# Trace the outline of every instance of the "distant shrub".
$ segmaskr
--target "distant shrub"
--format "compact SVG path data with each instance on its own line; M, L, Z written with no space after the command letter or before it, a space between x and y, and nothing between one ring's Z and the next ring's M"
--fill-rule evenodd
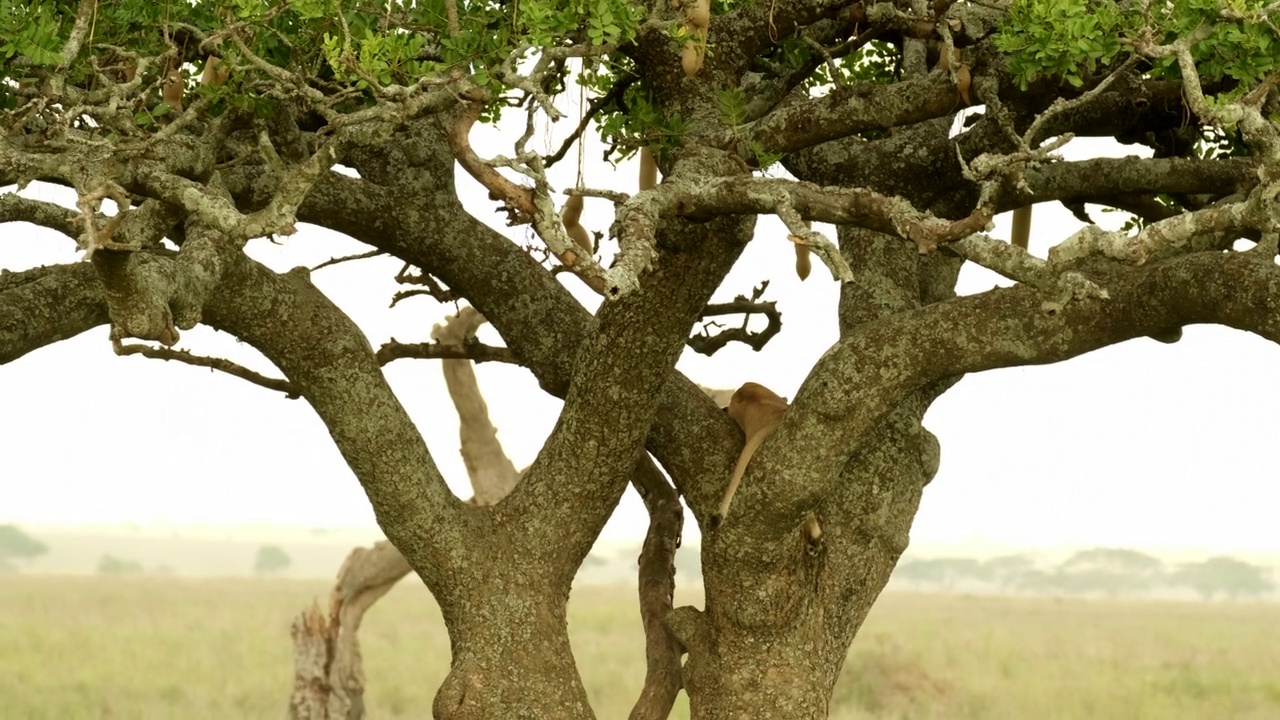
M1275 590L1275 584L1270 578L1270 570L1265 567L1250 564L1231 557L1220 556L1198 563L1193 563L1182 565L1172 578L1176 584L1190 588L1204 599L1210 600L1219 595L1232 599L1257 598L1265 597Z
M18 570L13 560L29 560L47 552L48 548L45 544L27 534L15 525L0 525L0 572L9 572Z
M281 547L274 545L264 545L259 548L254 562L254 572L258 575L273 575L285 570L293 564L290 557Z
M119 558L108 554L102 556L97 565L97 573L105 575L126 575L141 574L145 571L142 564L136 561Z

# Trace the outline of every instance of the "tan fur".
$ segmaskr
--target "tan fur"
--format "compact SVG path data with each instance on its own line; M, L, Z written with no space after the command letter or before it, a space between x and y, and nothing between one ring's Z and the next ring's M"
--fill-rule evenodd
M590 253L594 250L590 233L580 224L580 220L584 205L583 197L579 195L574 195L569 197L562 209L562 222L568 235L580 247Z
M206 60L201 79L202 84L209 85L220 86L225 84L229 76L229 71L225 63L218 58L210 55Z
M1013 211L1011 238L1011 244L1012 244L1025 250L1028 249L1031 226L1032 214L1032 206L1028 205L1017 209Z
M707 38L710 19L710 0L694 0L687 11L685 28L689 36L681 53L682 68L686 76L695 75L702 67L705 57L707 45Z
M787 408L787 401L762 385L751 381L741 386L734 394L727 409L728 415L744 430L745 442L723 498L717 512L713 517L711 523L713 529L724 522L742 478L751 459L762 443L776 430Z
M162 100L175 112L182 112L182 102L184 91L184 83L180 69L176 63L169 67L162 82Z
M658 180L658 171L655 159L651 151L648 147L643 147L640 152L639 190L644 191L656 187Z
M750 461L763 442L771 436L781 422L788 407L787 401L762 385L751 381L741 386L730 399L727 409L728 414L742 429L746 439L725 494L717 511L711 518L710 527L714 530L719 528L726 518L732 502ZM803 522L803 533L811 554L818 551L822 532L820 524L814 514L810 513Z

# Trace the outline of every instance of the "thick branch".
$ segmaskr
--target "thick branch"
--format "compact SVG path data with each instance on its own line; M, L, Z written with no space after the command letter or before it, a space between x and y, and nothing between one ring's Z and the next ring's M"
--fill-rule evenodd
M915 243L921 252L928 252L940 245L984 229L994 215L994 209L980 206L966 217L953 221L938 218L915 207L908 201L862 188L832 188L780 179L749 177L738 177L707 181L697 189L668 190L663 213L692 218L704 218L717 215L768 214L778 212L779 204L790 204L804 219L839 224L849 224L897 235ZM851 276L841 258L840 265L831 269L838 279L849 280Z
M41 347L72 337L93 327L106 324L109 320L101 284L91 266L86 262L33 269L19 273L0 271L0 364L7 363Z
M83 230L78 213L55 203L23 197L11 192L0 194L0 223L23 221L55 230L72 239L76 239Z
M963 107L955 87L945 71L935 71L919 78L907 80L888 86L868 84L836 88L824 96L788 105L771 113L747 128L749 139L769 152L787 153L870 130L881 130L949 115Z
M479 505L494 505L509 494L519 478L519 474L497 439L497 431L490 420L486 403L479 389L471 359L446 359L441 364L447 387L459 417L460 449L474 492L472 502ZM458 314L433 327L432 336L437 342L462 346L470 340L474 340L475 333L485 320L473 307L464 307Z
M583 557L616 504L654 420L663 388L682 350L692 323L741 251L741 240L750 227L735 219L722 219L705 226L682 224L664 230L665 243L671 246L664 262L650 274L642 287L614 302L605 304L597 314L597 327L579 353L560 419L545 447L507 501L514 515L537 525L528 528L532 543L552 553ZM555 564L570 572L577 568L560 562Z
M387 383L361 330L309 281L304 269L278 275L243 257L224 274L222 289L205 309L205 322L247 341L266 355L307 399L329 429L332 438L368 495L382 530L417 569L447 573L454 563L465 562L465 549L445 539L455 534L462 504L446 486L420 434Z
M320 224L388 252L430 272L474 304L499 331L510 350L532 371L543 389L556 397L565 397L574 361L591 327L592 317L552 275L512 242L466 212L457 201L429 205L413 202L413 185L401 196L391 182L377 184L333 173L317 185L300 210L300 220ZM647 444L685 496L694 491L700 500L711 504L740 444L740 431L695 384L673 371L660 394L661 406ZM224 175L244 204L264 203L271 190L269 179L256 170L249 168ZM440 167L423 173L421 182L435 182L452 177L452 156L439 155ZM710 436L711 447L724 447L724 453L708 453L705 446L687 441L693 428ZM423 135L401 139L401 143L433 143L430 128ZM376 176L381 168L361 165L363 176ZM452 185L437 189L442 197L452 198ZM389 152L376 155L370 160L395 155ZM396 177L406 178L402 168Z
M985 153L1006 154L1017 149L1009 133L990 112L955 138L950 138L943 119L901 128L889 136L874 140L849 139L788 156L784 161L788 169L799 178L824 186L863 187L888 195L898 195L945 217L958 217L971 211L978 195L977 187L961 178L957 155L973 159ZM1032 195L1007 188L998 201L1000 212L1034 202L1136 192L1181 192L1192 184L1196 189L1187 192L1225 194L1224 188L1248 186L1257 180L1250 160L1233 157L1220 160L1146 159L1131 157L1048 164L1026 170L1025 179ZM1122 135L1127 132L1182 125L1185 117L1176 85L1163 84L1136 99L1130 94L1107 93L1078 112L1071 110L1059 116L1063 124L1054 133L1074 132L1078 135ZM1154 108L1156 98L1161 100L1160 110Z
M650 458L645 456L640 459L632 476L632 483L642 498L651 519L639 560L639 604L646 637L646 675L643 689L630 715L630 720L664 720L668 718L682 684L680 661L683 649L668 626L667 619L672 610L675 584L675 555L680 544L683 521L683 509L678 495Z
M998 289L890 317L858 328L826 353L813 370L774 437L759 451L753 464L771 479L768 483L745 481L734 507L752 507L754 520L727 525L724 532L760 533L763 540L790 529L830 491L828 485L871 428L909 392L929 382L958 374L1011 366L1057 362L1131 338L1156 334L1191 323L1217 323L1246 330L1280 343L1280 315L1258 309L1280 297L1280 269L1268 260L1243 253L1201 253L1136 268L1111 266L1101 283L1111 298L1069 303L1052 314L1041 312L1041 298L1029 288ZM779 451L822 462L831 472L819 473L792 470Z
M1256 163L1246 158L1200 159L1126 157L1122 158L1099 158L1087 160L1055 163L1028 170L1024 177L1031 194L1020 192L1015 188L1001 196L1000 210L1013 209L1033 202L1086 200L1092 202L1104 202L1110 195L1119 198L1140 194L1210 194L1220 197L1252 188L1258 180Z
M201 320L204 306L220 282L224 265L235 252L219 233L198 220L190 220L187 225L187 237L176 257L163 253L135 252L127 250L100 249L92 254L92 264L101 277L112 319L114 338L132 337L158 341L167 346L175 344L179 338L178 330L191 329Z

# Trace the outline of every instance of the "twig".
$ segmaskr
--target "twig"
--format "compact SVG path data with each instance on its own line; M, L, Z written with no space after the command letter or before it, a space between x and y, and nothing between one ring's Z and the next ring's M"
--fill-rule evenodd
M1041 128L1049 121L1061 114L1075 108L1083 106L1104 92L1115 80L1134 66L1140 59L1138 55L1132 55L1097 85L1081 95L1070 100L1059 97L1043 112L1036 119L1022 137L1022 142L1026 148L1033 148Z
M744 315L741 325L735 328L724 328L718 324L709 322L700 330L700 334L689 338L685 343L696 352L710 356L731 342L742 342L758 352L782 329L782 317L774 302L760 302L759 299L767 288L768 280L754 290L751 298L739 295L732 302L706 305L699 319L706 320L712 317L740 314ZM764 315L768 321L766 327L758 332L749 330L748 325L753 315ZM713 335L708 330L713 326L721 330Z
M116 354L122 356L138 354L148 358L169 361L176 361L198 367L205 367L231 375L268 389L281 392L289 399L297 399L301 393L287 380L268 377L224 358L195 355L186 350L180 350L137 344L126 345L116 338L113 342L113 348Z
M491 361L515 364L519 364L519 360L509 348L485 345L477 342L468 342L464 344L420 343L402 343L392 338L381 346L376 354L378 363L384 366L395 360L410 358L417 359L466 359L478 363Z
M335 257L325 261L311 268L311 272L327 267L350 261L365 259L387 254L385 250L373 249L366 252L339 257Z
M544 158L544 166L548 168L563 159L569 150L579 139L597 113L610 102L617 100L638 78L634 76L629 76L614 84L606 94L589 102L587 110L583 115L577 127L554 154Z

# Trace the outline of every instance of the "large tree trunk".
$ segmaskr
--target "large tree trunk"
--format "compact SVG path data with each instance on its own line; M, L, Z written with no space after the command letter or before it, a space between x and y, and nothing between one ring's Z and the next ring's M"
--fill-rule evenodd
M559 601L527 618L512 618L511 597L488 590L493 582L477 580L463 586L486 588L478 597L450 604L466 610L450 614L450 630L454 638L454 662L434 705L437 718L502 717L591 717L568 643L564 603L568 593L558 593ZM326 617L314 603L294 620L295 679L288 715L295 720L364 719L364 677L357 630L365 612L412 569L394 546L384 540L369 548L356 548L342 565ZM666 718L680 687L679 650L665 625L674 586L674 555L681 531L682 509L677 494L653 463L646 460L638 464L633 481L652 517L640 563L641 613L646 625L648 670L644 689L631 716L635 720ZM460 421L461 451L475 495L470 503L490 506L507 495L520 477L497 439L470 360L442 360L442 370ZM486 320L473 308L467 307L433 328L433 339L443 344L464 345ZM514 697L525 697L530 681L540 689L536 696L547 701L545 708L520 701L516 707L501 706ZM535 591L529 601L515 604L520 613L546 600ZM711 398L727 398L731 391L702 388ZM510 628L516 628L521 637L513 640ZM499 692L468 692L473 689Z
M841 491L818 515L823 524L822 547L810 555L798 524L776 548L732 548L715 536L704 537L704 573L707 597L705 613L681 607L672 622L689 652L683 675L694 720L739 720L749 718L819 719L828 717L828 705L850 645L906 547L908 534L923 488L936 471L937 441L917 423L925 403L909 401L874 432L866 450L853 458L843 474Z
M474 586L467 599L443 605L452 645L452 666L436 697L432 710L437 720L488 720L494 718L540 720L569 720L594 718L574 660L567 633L566 608L568 587L556 592L524 581Z
M831 695L852 641L908 544L910 530L924 487L938 471L939 447L936 438L920 424L929 405L951 382L943 382L918 390L874 426L844 467L830 495L815 512L823 530L820 546L809 548L799 528L804 517L796 517L789 528L738 528L731 517L719 531L704 532L703 554L706 612L681 607L672 615L672 625L688 651L683 678L694 720L740 720L748 718L826 719ZM883 315L934 302L951 294L959 263L936 255L922 258L895 238L876 233L841 228L841 251L848 257L877 258L856 265L857 281L844 285L841 301L841 332L849 333ZM783 458L786 466L803 468L806 458ZM753 513L747 505L736 521L747 525ZM769 481L771 467L765 466L754 482ZM751 492L743 489L737 502L750 502Z
M833 682L829 666L814 649L825 642L823 629L806 620L803 627L798 625L781 632L771 632L767 635L747 632L718 632L705 652L691 653L685 671L690 700L691 717L701 720L740 720L748 718L784 718L800 720L826 718Z

